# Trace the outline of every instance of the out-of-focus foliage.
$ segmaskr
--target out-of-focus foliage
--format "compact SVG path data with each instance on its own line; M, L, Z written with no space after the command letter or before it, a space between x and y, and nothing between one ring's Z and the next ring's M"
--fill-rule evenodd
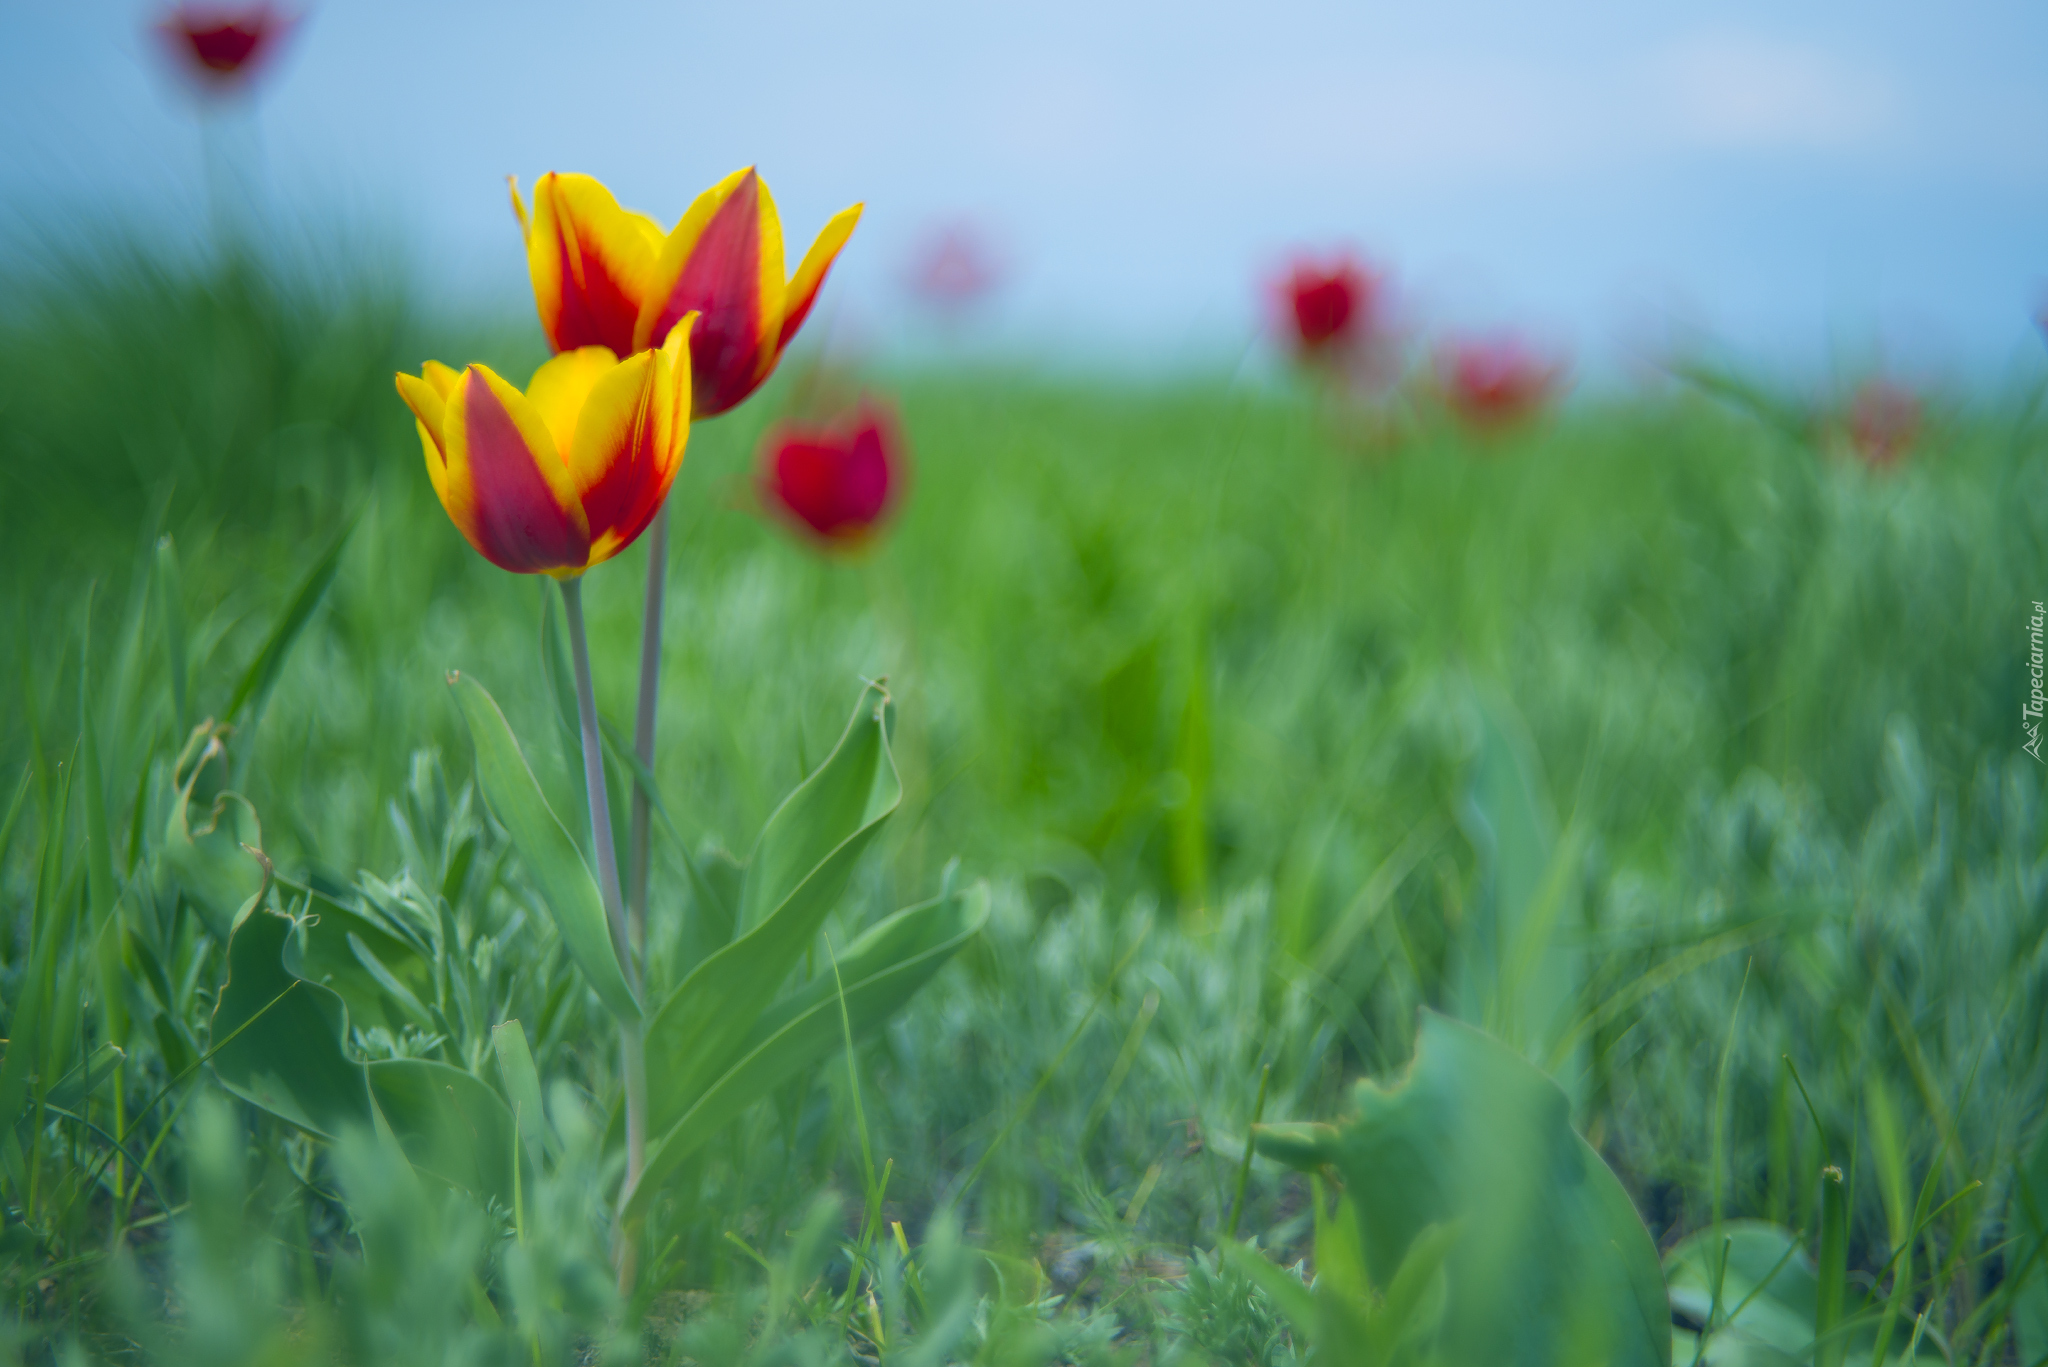
M1571 1128L1565 1093L1512 1050L1469 1026L1426 1012L1409 1072L1393 1085L1358 1084L1350 1113L1339 1126L1300 1123L1264 1126L1254 1134L1259 1151L1304 1172L1332 1171L1343 1191L1335 1218L1317 1221L1318 1303L1304 1328L1329 1360L1559 1364L1593 1362L1659 1367L1671 1358L1670 1320L1653 1243L1613 1173ZM1255 1258L1245 1266L1267 1280L1286 1276Z

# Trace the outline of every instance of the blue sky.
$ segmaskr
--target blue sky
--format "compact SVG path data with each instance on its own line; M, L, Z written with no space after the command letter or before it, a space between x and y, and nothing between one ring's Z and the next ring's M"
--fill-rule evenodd
M672 221L696 191L736 165L758 163L799 239L855 198L870 204L825 305L842 335L885 344L916 336L899 281L914 243L936 223L965 216L989 226L1010 268L986 327L1001 343L1047 357L1173 364L1234 356L1262 326L1258 283L1291 248L1350 243L1392 269L1417 327L1519 327L1569 344L1594 368L1692 334L1717 338L1762 361L1823 369L1871 362L1947 376L1999 374L2037 345L2029 317L2048 294L2048 12L2037 0L1689 6L1446 0L1434 4L1069 0L1003 5L924 1L575 4L315 3L256 105L274 196L291 212L379 223L413 244L422 276L459 298L494 298L525 289L501 177L572 168L600 175L630 204ZM146 29L149 4L83 2L12 9L0 58L0 232L102 204L189 222L201 200L198 119Z

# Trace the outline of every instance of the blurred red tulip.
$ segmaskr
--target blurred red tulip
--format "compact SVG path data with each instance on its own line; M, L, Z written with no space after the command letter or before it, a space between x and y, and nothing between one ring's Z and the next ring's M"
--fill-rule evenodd
M892 418L872 402L863 402L847 420L827 425L785 423L772 430L763 442L758 487L765 504L802 532L826 546L853 547L865 542L901 498L908 471L904 447Z
M181 3L157 25L175 56L206 84L222 91L243 85L275 49L295 21L264 3L236 6Z
M1918 438L1922 416L1922 405L1918 396L1902 384L1883 378L1865 380L1851 399L1845 422L1851 450L1870 468L1882 470L1892 468L1904 459Z
M914 247L904 281L910 291L920 301L940 312L957 313L985 298L999 285L1002 273L999 260L985 233L969 220L939 226L925 235Z
M1504 426L1534 413L1552 398L1564 378L1565 368L1561 362L1538 351L1519 336L1505 333L1487 336L1453 338L1440 348L1437 361L1438 381L1451 408L1469 422L1486 427Z
M1349 255L1341 254L1323 262L1305 256L1297 257L1276 287L1285 326L1291 328L1298 350L1310 356L1349 349L1367 338L1374 329L1382 279Z

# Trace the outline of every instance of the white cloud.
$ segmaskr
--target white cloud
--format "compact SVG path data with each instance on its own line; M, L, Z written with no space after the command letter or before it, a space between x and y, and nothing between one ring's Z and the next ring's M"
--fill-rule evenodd
M1696 33L1672 43L1652 59L1647 77L1679 137L1696 144L1721 148L1809 150L1847 150L1870 145L1892 131L1900 100L1887 75L1842 53L1742 32Z

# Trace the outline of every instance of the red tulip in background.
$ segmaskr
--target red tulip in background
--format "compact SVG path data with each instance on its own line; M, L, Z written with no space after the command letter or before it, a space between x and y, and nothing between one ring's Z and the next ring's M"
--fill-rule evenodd
M1003 273L997 255L986 234L972 221L963 220L935 227L920 240L911 255L904 284L920 302L941 313L959 313L981 301L998 287Z
M1852 451L1872 469L1890 469L1905 458L1918 437L1922 416L1922 403L1915 393L1895 381L1879 378L1865 381L1852 397L1847 414L1847 432Z
M1348 255L1339 255L1326 262L1299 256L1277 286L1284 326L1291 330L1297 347L1304 355L1313 356L1349 349L1367 338L1375 329L1381 278Z
M207 85L223 91L242 86L266 62L295 21L263 3L241 6L180 4L157 25L175 57Z
M1452 339L1440 349L1437 363L1438 379L1447 403L1463 418L1479 426L1502 426L1534 413L1552 398L1563 378L1564 366L1511 333Z
M804 533L829 546L851 547L866 541L901 498L908 471L901 439L892 418L872 403L864 403L848 418L832 425L781 424L767 435L762 448L758 485L763 502Z

